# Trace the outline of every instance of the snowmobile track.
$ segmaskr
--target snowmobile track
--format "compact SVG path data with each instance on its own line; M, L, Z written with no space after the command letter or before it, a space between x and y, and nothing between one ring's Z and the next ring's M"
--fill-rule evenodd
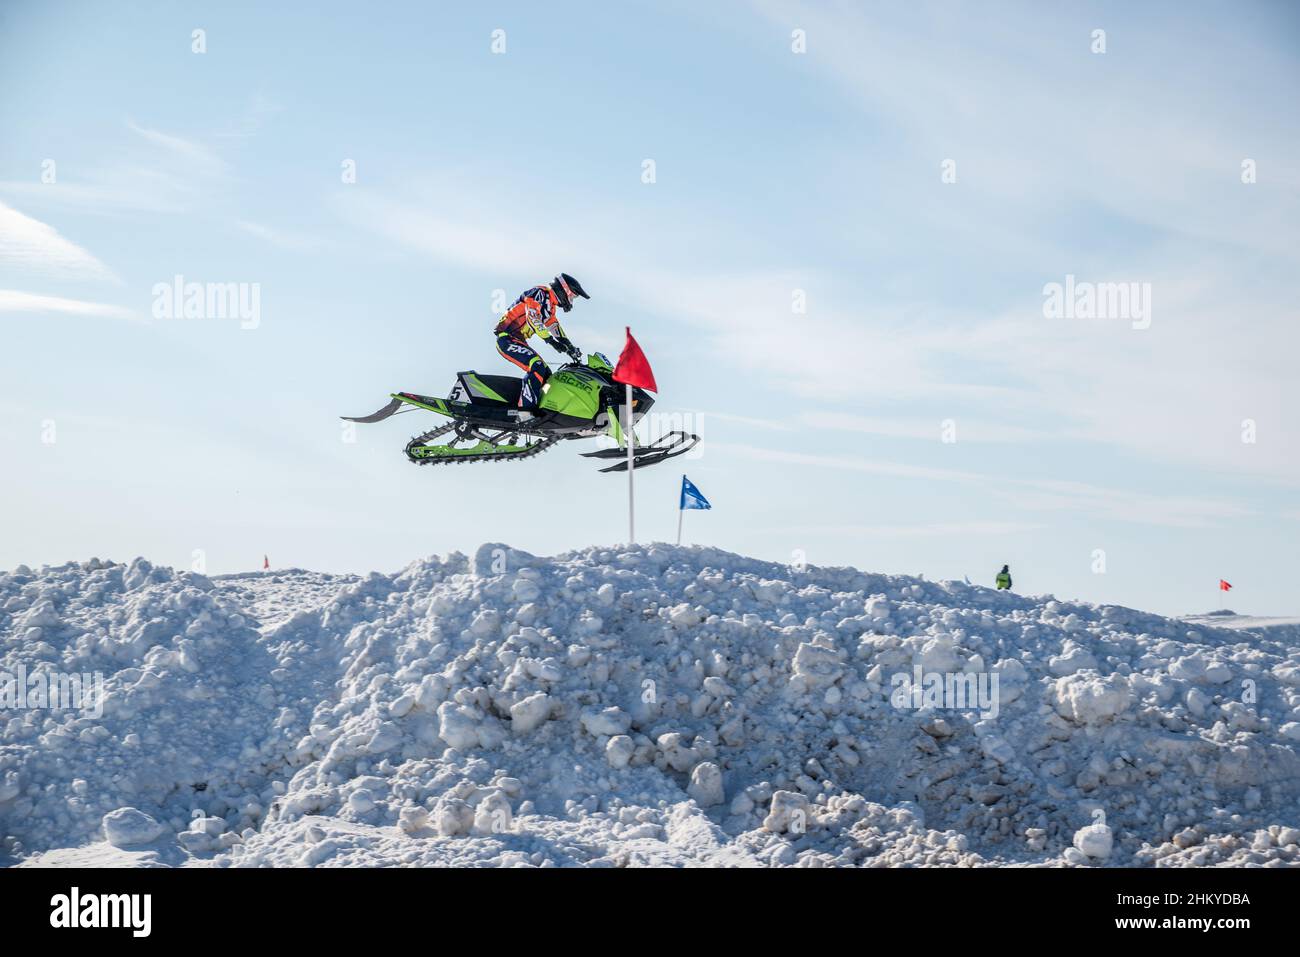
M562 436L552 436L545 438L522 450L507 452L449 455L439 457L421 458L413 455L413 450L433 439L450 431L456 426L452 423L413 437L408 443L405 450L409 462L421 466L455 464L484 461L516 461L529 458L540 454L558 442Z

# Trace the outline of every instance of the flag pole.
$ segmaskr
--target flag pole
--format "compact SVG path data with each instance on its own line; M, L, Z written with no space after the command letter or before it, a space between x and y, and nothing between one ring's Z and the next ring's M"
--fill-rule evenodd
M626 390L626 408L627 424L625 430L627 441L627 458L629 482L628 486L629 500L629 544L635 544L634 523L634 488L633 483L634 461L634 435L632 401L632 385L628 382L625 386Z
M684 513L685 509L681 507L679 502L679 521L677 535L677 545L680 547L682 535L682 528Z

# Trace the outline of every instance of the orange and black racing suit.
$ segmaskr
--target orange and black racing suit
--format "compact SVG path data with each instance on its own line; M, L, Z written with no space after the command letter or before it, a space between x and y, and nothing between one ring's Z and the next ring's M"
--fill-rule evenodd
M551 375L550 369L538 354L526 342L534 333L561 352L571 354L577 350L565 335L559 323L557 313L558 301L555 294L548 285L539 285L529 289L520 296L501 318L495 329L498 353L525 372L518 405L525 409L535 409L540 401L543 386Z

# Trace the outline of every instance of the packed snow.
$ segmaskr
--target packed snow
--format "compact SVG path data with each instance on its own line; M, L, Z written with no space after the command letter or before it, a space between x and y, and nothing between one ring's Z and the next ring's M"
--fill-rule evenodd
M334 576L298 570L212 578L149 564L93 561L0 574L0 862L19 865L102 864L129 866L371 866L375 865L1080 866L1294 865L1300 862L1300 648L1294 624L1223 627L1214 614L1194 621L946 582L762 562L713 549L656 545L588 549L547 559L491 543L475 552L416 562L396 575ZM102 676L102 698L61 710L35 693L19 702L17 677Z
M1205 626L1258 633L1267 633L1270 637L1288 640L1294 643L1300 643L1300 617L1271 617L1239 615L1230 610L1225 609L1198 616L1184 616L1181 620L1192 625Z

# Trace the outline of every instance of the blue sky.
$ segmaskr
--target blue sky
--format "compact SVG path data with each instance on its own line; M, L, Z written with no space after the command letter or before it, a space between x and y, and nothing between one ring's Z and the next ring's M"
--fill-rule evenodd
M563 448L524 464L441 470L410 467L400 453L409 434L434 425L411 416L342 434L337 416L377 409L391 389L444 393L460 368L508 372L492 348L493 298L568 270L592 293L565 321L578 345L615 354L630 324L655 366L662 412L684 414L705 442L684 468L716 507L686 516L687 539L762 557L985 582L1007 561L1021 590L1184 614L1224 605L1255 614L1296 613L1300 528L1296 302L1300 209L1296 110L1300 15L1286 4L1021 5L836 3L356 5L14 3L0 11L0 424L0 566L136 556L189 568L198 549L211 573L275 564L343 571L394 570L414 558L501 540L543 554L625 537L625 484ZM154 287L173 279L258 285L259 321L154 319ZM1044 317L1045 284L1078 281L1148 283L1151 321ZM638 476L638 537L671 541L681 469L666 465Z

